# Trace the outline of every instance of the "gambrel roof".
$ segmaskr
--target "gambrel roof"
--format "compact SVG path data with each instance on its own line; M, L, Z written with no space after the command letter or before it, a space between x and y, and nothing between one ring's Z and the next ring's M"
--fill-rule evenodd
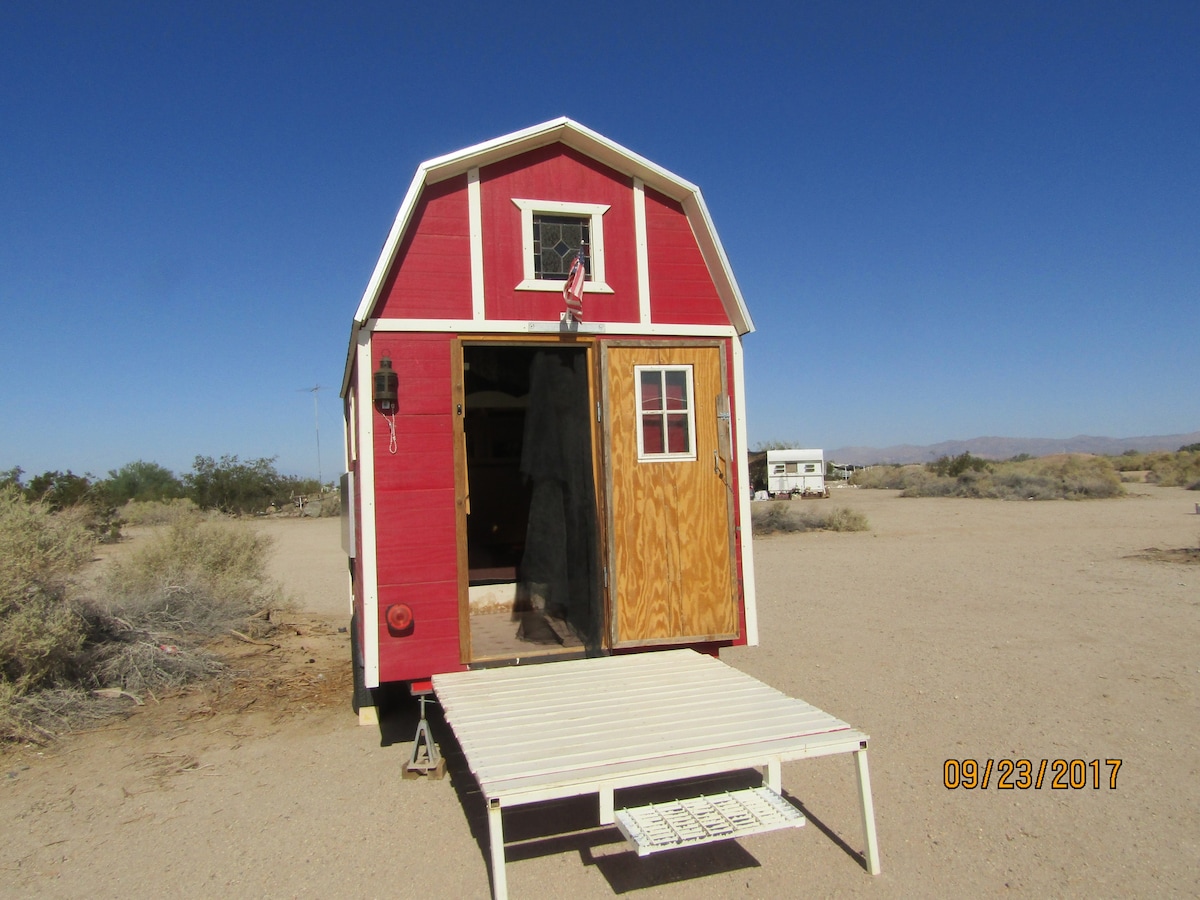
M354 330L365 325L377 303L387 277L425 187L531 150L559 142L626 176L641 179L645 185L681 204L720 298L737 333L744 334L753 330L753 324L727 258L698 187L637 154L568 118L562 117L424 162L419 166L397 215L355 315Z

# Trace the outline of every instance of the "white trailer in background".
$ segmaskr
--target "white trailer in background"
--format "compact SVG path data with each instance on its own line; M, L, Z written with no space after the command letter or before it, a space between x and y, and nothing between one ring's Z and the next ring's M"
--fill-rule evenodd
M828 497L828 491L825 485L823 449L786 449L767 451L768 492L771 496L796 495L804 497Z

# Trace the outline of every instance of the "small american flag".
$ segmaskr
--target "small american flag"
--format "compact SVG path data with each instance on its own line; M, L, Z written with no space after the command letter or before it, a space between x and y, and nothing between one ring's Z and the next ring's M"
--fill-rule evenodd
M584 252L581 248L577 253L569 271L563 290L563 295L568 315L577 321L582 322L582 302L586 272L584 260Z

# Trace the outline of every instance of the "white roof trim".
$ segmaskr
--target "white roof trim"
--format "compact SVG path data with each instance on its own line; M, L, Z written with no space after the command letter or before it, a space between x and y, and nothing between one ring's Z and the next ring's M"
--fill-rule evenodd
M362 326L370 316L424 186L445 180L539 147L561 142L624 174L641 179L648 186L682 204L722 300L738 333L743 334L755 330L741 293L698 187L565 116L553 120L426 161L419 166L397 215L355 315L355 323Z

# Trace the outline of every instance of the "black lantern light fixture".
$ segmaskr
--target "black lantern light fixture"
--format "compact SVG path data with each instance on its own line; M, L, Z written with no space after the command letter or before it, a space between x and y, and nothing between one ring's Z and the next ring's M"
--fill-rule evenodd
M380 361L380 368L373 373L373 400L381 412L387 413L396 411L398 398L398 376L393 369L390 357L384 356Z

